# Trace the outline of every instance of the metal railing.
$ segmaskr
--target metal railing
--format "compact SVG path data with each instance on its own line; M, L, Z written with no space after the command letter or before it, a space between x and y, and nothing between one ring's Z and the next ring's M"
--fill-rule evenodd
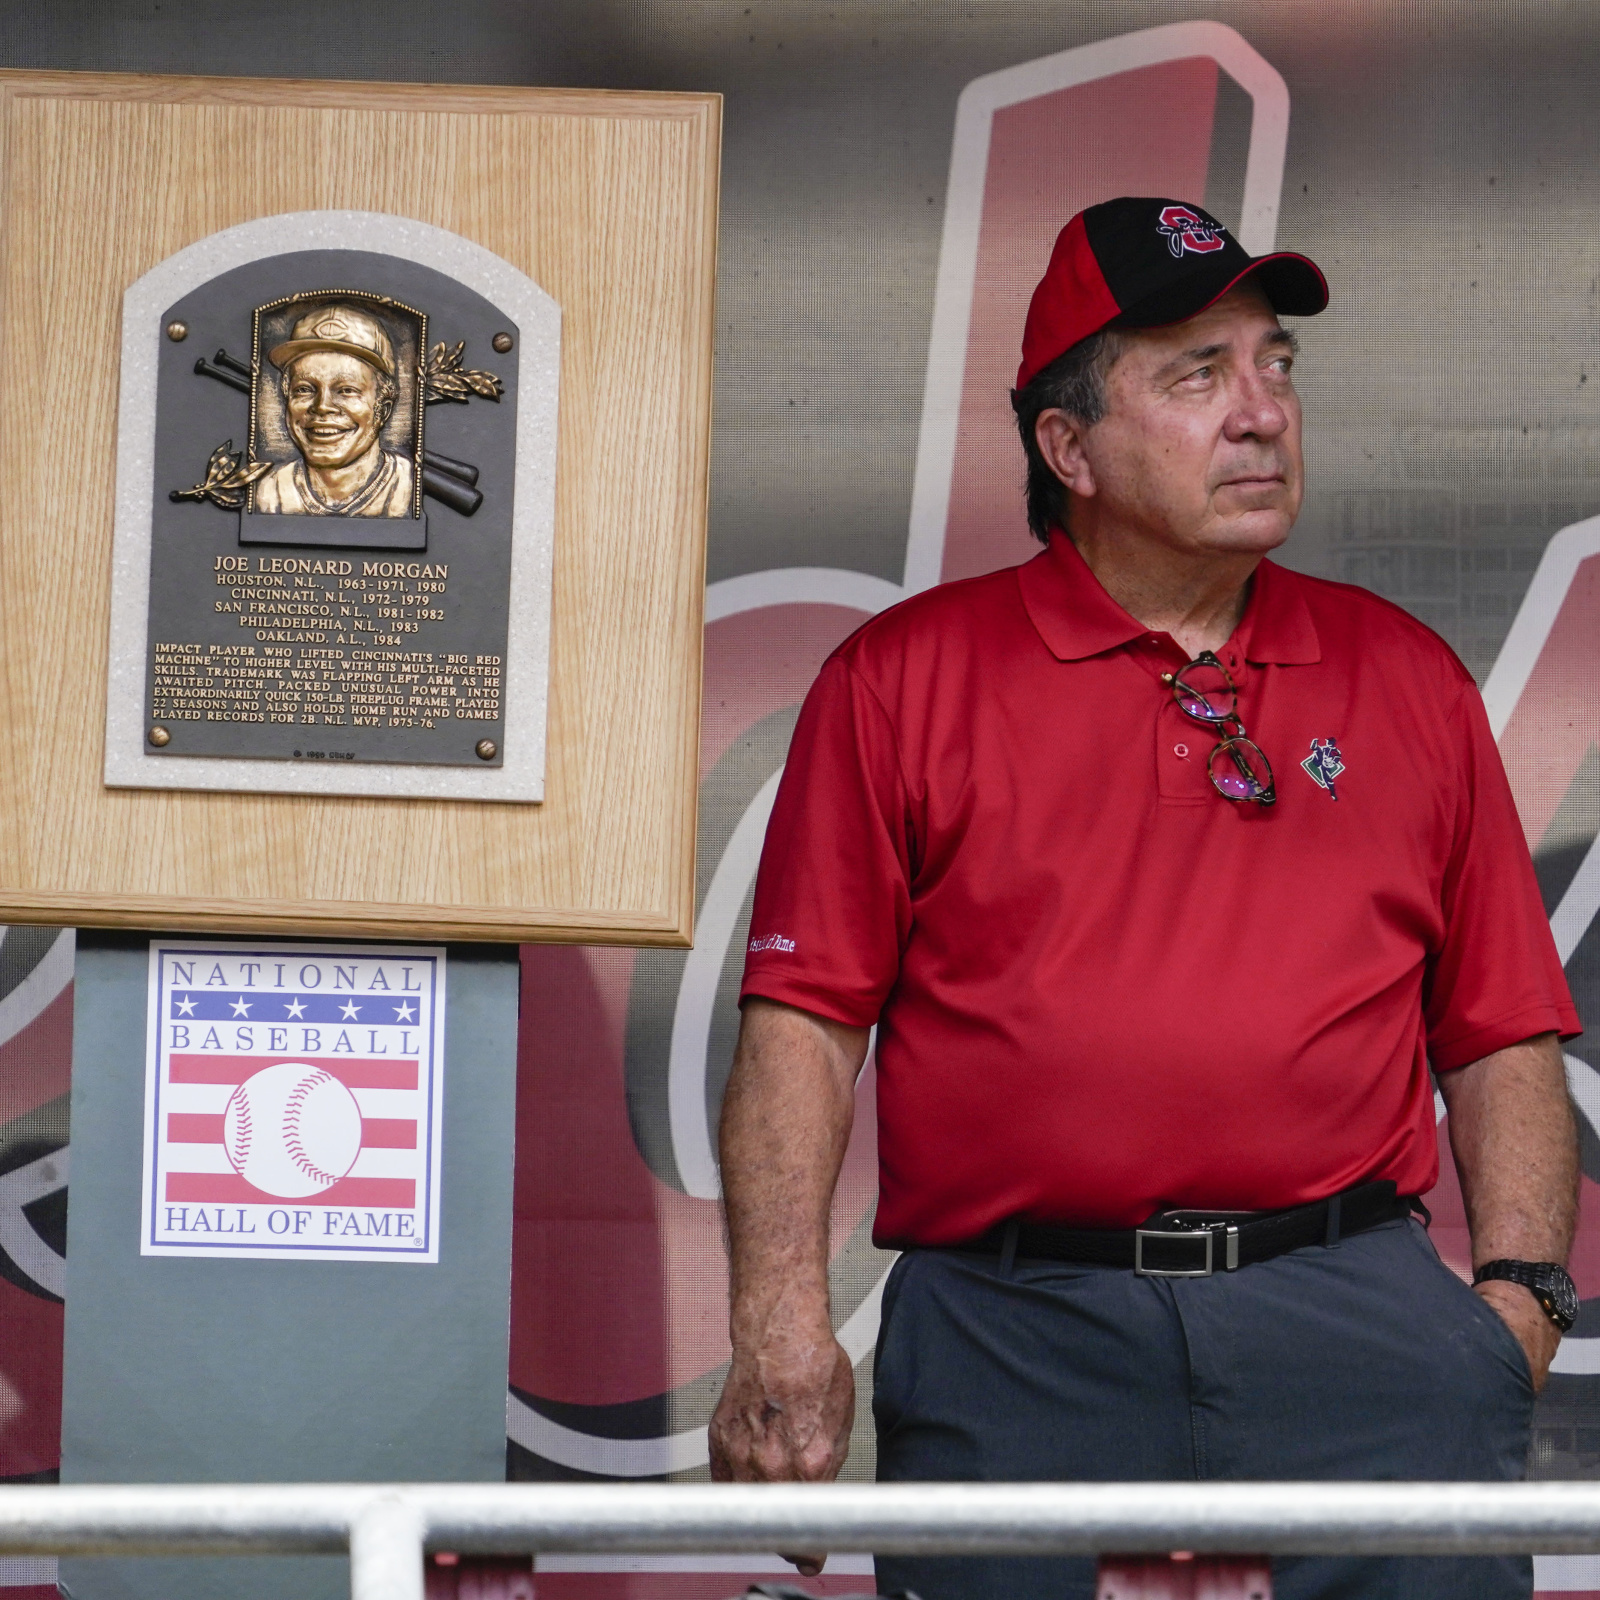
M884 1553L1084 1554L1189 1551L1265 1554L1571 1554L1600 1552L1600 1483L1546 1482L1531 1484L1421 1483L1298 1483L755 1485L256 1485L15 1487L0 1489L0 1555L350 1554L352 1600L422 1600L424 1550L500 1555L545 1552L671 1553L872 1550Z

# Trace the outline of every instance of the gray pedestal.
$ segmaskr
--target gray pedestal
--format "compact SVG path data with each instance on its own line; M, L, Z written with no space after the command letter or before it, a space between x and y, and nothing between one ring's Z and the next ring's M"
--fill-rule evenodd
M440 1251L437 1263L190 1259L139 1254L148 937L87 932L78 941L72 1093L73 1180L70 1199L61 1480L71 1483L427 1480L504 1481L518 962L514 946L451 946L448 952ZM347 1562L334 1558L228 1558L167 1560L75 1559L61 1563L62 1584L75 1600L332 1600L348 1593Z

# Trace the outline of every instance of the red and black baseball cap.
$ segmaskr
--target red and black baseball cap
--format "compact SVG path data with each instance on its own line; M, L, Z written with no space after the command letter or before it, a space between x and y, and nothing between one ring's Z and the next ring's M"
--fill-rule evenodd
M1154 327L1186 320L1208 307L1248 275L1255 278L1278 314L1315 315L1327 307L1329 290L1322 273L1307 257L1287 251L1251 257L1220 222L1196 205L1164 198L1120 197L1089 208L1075 215L1058 235L1047 270L1034 292L1025 325L1017 387L1022 389L1036 374L1080 341L1107 328Z

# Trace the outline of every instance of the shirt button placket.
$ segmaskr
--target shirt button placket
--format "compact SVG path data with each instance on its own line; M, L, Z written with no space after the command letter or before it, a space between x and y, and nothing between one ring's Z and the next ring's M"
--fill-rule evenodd
M1170 686L1162 685L1163 703L1158 712L1155 731L1155 749L1158 795L1162 802L1198 803L1212 792L1207 773L1208 754L1214 741L1206 727L1185 716L1172 697Z

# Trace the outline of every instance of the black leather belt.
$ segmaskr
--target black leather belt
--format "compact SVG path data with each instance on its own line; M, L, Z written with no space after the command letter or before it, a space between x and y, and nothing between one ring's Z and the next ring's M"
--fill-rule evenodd
M1129 1268L1139 1275L1157 1277L1203 1277L1269 1259L1306 1245L1334 1245L1342 1237L1405 1217L1421 1203L1398 1195L1392 1179L1361 1184L1323 1201L1282 1211L1228 1212L1182 1209L1157 1212L1140 1228L1119 1230L1077 1229L1014 1220L999 1225L975 1239L947 1247L963 1252Z

